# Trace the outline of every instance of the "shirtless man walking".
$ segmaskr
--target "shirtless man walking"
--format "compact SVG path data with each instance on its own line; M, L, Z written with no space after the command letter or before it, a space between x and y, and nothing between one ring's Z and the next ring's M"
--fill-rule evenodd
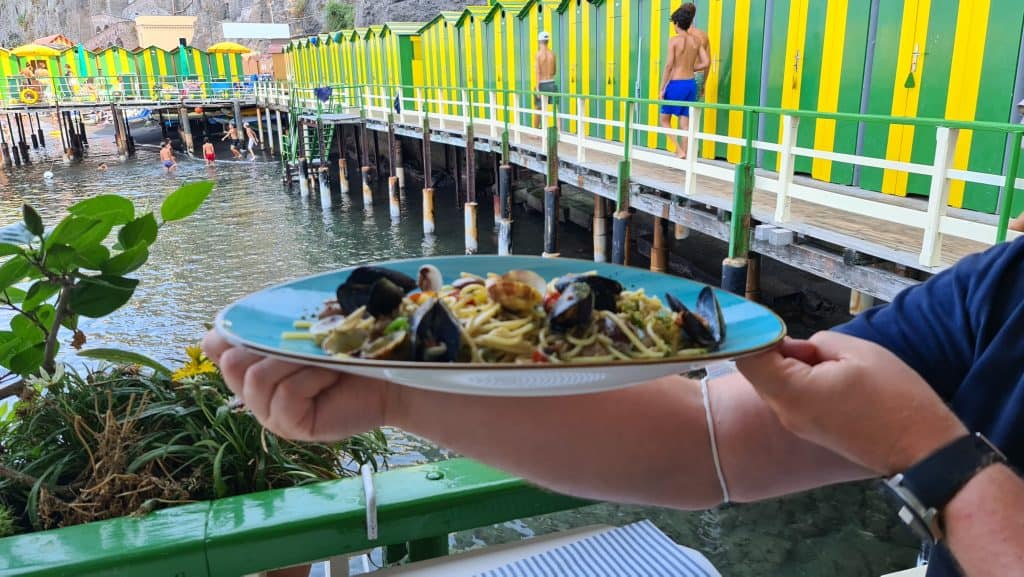
M697 101L697 85L695 79L695 71L708 68L709 57L706 49L696 35L689 32L696 10L692 3L686 3L674 12L671 18L677 33L668 42L668 54L659 95L660 99L688 102ZM678 105L665 105L661 107L660 125L665 128L671 128L671 116L679 116L679 130L687 130L689 126L689 107ZM678 147L676 153L679 158L686 158L687 149L685 139L681 137L675 139Z
M169 139L166 139L160 151L160 159L164 168L165 173L169 173L172 169L176 168L176 163L172 147Z
M230 149L234 159L237 160L243 158L239 150L241 143L238 129L234 123L230 123L227 131L222 138L222 141L226 140L230 140Z
M694 77L697 84L697 101L704 101L706 80L710 65L710 54L711 56L709 36L706 32L691 25L687 32L692 36L695 36L708 54L708 64L702 68L696 68L694 71ZM696 7L691 3L687 3L693 7L693 12L696 16Z
M535 73L538 80L537 91L552 92L558 92L558 87L555 79L556 71L556 56L549 48L550 34L546 31L542 31L538 36L538 50L535 59ZM540 126L541 115L535 115L533 124L536 129ZM535 108L541 109L542 100L539 94L535 99ZM555 104L555 97L549 97L549 103Z

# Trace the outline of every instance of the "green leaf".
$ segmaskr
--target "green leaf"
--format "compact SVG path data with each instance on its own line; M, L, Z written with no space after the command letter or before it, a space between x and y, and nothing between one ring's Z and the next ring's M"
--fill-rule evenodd
M26 292L16 287L11 286L0 292L0 303L7 304L15 304L23 302L26 297Z
M110 257L110 252L108 248L101 244L94 244L94 245L78 250L76 254L77 256L76 261L80 267L91 270L100 270Z
M29 232L36 236L41 236L44 232L44 226L41 218L34 208L27 204L23 204L23 218L25 225Z
M13 257L0 267L0 290L8 287L22 280L28 274L30 267L29 261L22 257Z
M23 350L12 357L7 368L12 372L24 376L36 373L42 365L45 349L45 343L40 343Z
M166 375L170 375L172 372L168 367L149 357L135 352L109 348L97 348L78 352L79 356L100 360L116 364L135 364L153 369L157 373Z
M109 194L96 196L82 201L68 208L69 213L78 216L88 217L111 223L112 226L126 223L134 219L134 205L129 199L116 195Z
M119 243L126 248L132 247L140 243L151 244L156 241L158 230L158 226L152 211L133 220L122 227L118 234Z
M118 276L126 274L135 270L141 266L148 260L149 254L148 249L146 244L139 244L111 258L103 265L101 269L104 274Z
M29 288L24 299L23 310L30 311L35 309L41 304L55 295L60 289L60 285L47 281L38 281Z
M5 367L9 365L10 357L14 354L30 346L23 341L12 331L0 331L0 365Z
M47 251L46 258L44 262L44 266L51 271L66 272L75 268L78 254L74 249L67 245L60 244L52 247Z
M10 323L11 331L22 341L27 344L33 345L44 341L46 337L45 332L31 319L26 314L19 314L11 318Z
M0 256L5 256L17 254L20 254L24 251L21 245L4 242L0 242Z
M23 222L17 222L0 228L0 242L17 245L25 245L32 241L34 237L28 230Z
M110 232L113 226L110 222L90 217L78 216L70 216L61 221L48 236L45 243L46 248L59 244L65 244L76 249L84 249L102 242Z
M138 283L137 279L103 275L96 277L86 277L80 280L71 290L69 304L72 311L82 316L93 318L97 318L107 315L121 307L130 299Z
M213 474L216 498L222 498L228 496L228 487L224 480L223 473L223 457L230 442L226 441L220 446L213 463Z
M61 325L64 327L72 331L77 330L79 317L77 314L67 314L62 318Z
M213 182L207 181L185 184L166 198L161 207L161 216L164 222L168 222L183 219L195 212L208 196L214 187Z

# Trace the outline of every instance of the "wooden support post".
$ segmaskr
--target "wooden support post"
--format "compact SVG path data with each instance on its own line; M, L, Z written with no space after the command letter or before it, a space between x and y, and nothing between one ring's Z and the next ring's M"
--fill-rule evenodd
M29 155L29 146L25 138L25 130L22 115L18 114L16 117L16 125L18 126L19 140L19 150L21 155L22 163L26 165L30 164L31 162Z
M327 176L326 166L321 166L319 172L321 173L321 177L319 181L319 194L322 208L329 209L332 205L332 201L329 180Z
M84 123L81 112L77 113L77 124L78 130L83 147L88 147L88 139L85 128Z
M128 154L127 145L127 139L124 130L124 125L123 118L119 113L119 111L116 105L111 105L111 113L113 121L115 137L115 141L118 151L119 157L126 158Z
M364 207L369 207L373 205L373 192L370 183L371 175L370 177L371 170L371 166L361 166L362 182L362 194Z
M427 187L422 190L422 195L423 231L425 235L433 235L435 231L434 212L434 188Z
M874 297L865 293L852 289L850 292L849 313L855 316L871 308L875 305L875 301Z
M374 156L372 165L377 174L381 172L381 159L379 149L379 138L378 133L374 130L372 139L373 143L373 156Z
M399 189L398 179L395 175L388 178L389 206L390 217L393 223L398 223L401 218L401 211Z
M389 112L388 115L388 130L387 151L390 156L389 161L389 176L398 177L397 169L395 145L396 138L395 136L394 129L393 114Z
M594 198L593 235L593 258L595 262L607 262L607 227L608 223L607 214L607 204L603 197L595 195Z
M478 204L475 202L467 202L464 206L465 247L465 254L470 255L477 254L478 250L478 239L477 212Z
M627 264L628 257L629 243L628 232L631 215L627 208L626 210L617 210L613 216L612 239L612 263L617 264Z
M308 197L309 193L308 170L308 163L307 158L303 157L299 159L299 170L298 177L300 193L302 198Z
M745 294L746 290L752 202L754 179L754 158L753 137L757 127L757 117L753 111L743 111L744 119L744 133L746 141L742 151L742 161L736 166L733 199L733 207L730 231L729 256L723 261L722 276L722 288L736 294Z
M266 140L266 147L271 153L273 155L275 151L275 142L271 118L271 111L268 107L264 112ZM261 149L263 143L261 138Z
M395 135L394 140L394 147L393 158L395 174L399 180L399 188L404 191L406 182L404 165L402 153L402 147L401 138Z
M497 249L499 255L509 255L513 253L512 238L512 219L501 219L498 224L498 245Z
M548 257L559 257L558 229L560 212L560 192L558 186L547 186L544 190L544 250L541 256Z
M462 173L461 173L459 156L454 146L446 146L446 158L449 151L454 158L454 170L452 173L455 183L455 197L456 207L461 208L463 203L462 188Z
M745 298L756 302L761 300L761 273L762 255L755 253L750 253L748 260L747 280L746 285Z
M258 133L259 145L260 150L264 149L263 143L265 142L263 127L263 120L260 106L256 106L257 120L257 129Z
M35 115L38 140L41 147L45 147L46 146L43 129L42 131L39 115L37 112Z
M339 183L341 194L348 194L350 189L349 185L348 172L347 159L342 156L339 160Z
M502 215L500 200L499 180L500 168L500 162L498 154L492 154L493 164L493 178L492 193L494 225L497 226L501 219Z
M666 271L667 267L667 250L665 242L665 232L666 224L665 220L656 216L653 219L653 237L650 258L650 271L655 272L662 273Z
M241 110L241 106L240 101L236 99L232 101L233 115L236 129L239 131L239 136L244 138L245 130L243 123L243 118ZM187 119L187 113L186 116Z
M28 131L29 137L31 141L33 149L38 149L40 146L37 134L33 125L32 120L32 113L28 113L23 116L27 117L28 123Z
M191 123L188 116L188 110L184 107L179 107L179 124L182 138L182 142L185 147L186 151L190 156L194 155L194 145L192 136Z
M129 124L124 110L122 108L121 113L122 121L124 125L125 135L128 153L128 156L134 157L136 150L136 146L130 124ZM204 131L205 129L205 121L204 123Z
M16 141L12 121L9 113L6 117L10 138L11 156L14 166L21 166L20 150Z
M275 113L277 127L278 139L278 151L282 158L286 158L286 153L284 143L284 130L282 122L281 114L280 110L276 110Z
M10 152L7 142L2 123L0 123L0 167L7 167L11 165Z

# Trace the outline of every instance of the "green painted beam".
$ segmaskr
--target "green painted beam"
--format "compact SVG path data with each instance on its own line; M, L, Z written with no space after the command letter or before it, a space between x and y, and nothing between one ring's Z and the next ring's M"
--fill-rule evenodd
M0 575L7 577L21 576L128 577L209 577L204 538L211 503L205 502L160 510L140 518L129 517L0 539Z
M589 502L548 492L468 459L456 459L432 464L391 470L374 475L378 506L379 540L367 541L362 479L354 478L247 495L165 509L140 518L121 518L78 526L0 539L0 576L129 577L232 577L352 552L379 545L406 543L419 559L441 554L446 546L448 533L541 514L580 507Z
M365 515L361 480L352 479L250 495L217 501L212 504L208 524L207 543L210 574L220 576L241 575L380 545L416 541L504 521L583 506L588 502L544 491L496 470L466 459L457 459L426 465L392 470L375 476L378 508L379 540L366 540Z

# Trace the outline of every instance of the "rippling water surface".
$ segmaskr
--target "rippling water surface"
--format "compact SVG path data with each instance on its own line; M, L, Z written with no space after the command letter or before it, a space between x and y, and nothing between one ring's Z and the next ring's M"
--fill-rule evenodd
M129 348L169 362L183 357L183 347L198 340L215 313L232 300L271 284L356 263L433 254L463 253L462 218L451 192L438 192L435 214L439 238L423 242L418 189L415 185L403 199L401 224L391 224L385 191L378 190L373 210L364 210L360 197L335 196L327 209L316 196L306 199L282 189L279 165L267 157L255 163L222 162L208 169L199 161L181 160L176 172L165 175L154 150L140 150L136 159L120 162L114 155L110 136L94 135L88 159L80 165L67 167L58 162L38 162L29 167L0 170L0 226L20 219L20 204L32 203L52 226L70 204L97 194L118 193L131 197L137 206L157 210L162 199L182 183L202 179L212 179L217 185L206 204L191 218L163 227L149 262L136 273L141 282L134 298L121 310L104 319L83 321L90 345ZM726 576L797 576L862 577L910 566L915 553L902 529L893 522L892 511L873 490L862 485L847 485L752 505L730 506L694 513L607 504L453 535L453 544L462 549L588 524L620 524L648 517L679 542L703 550ZM543 234L539 215L517 213L514 238L516 253L540 254ZM447 458L450 453L395 431L391 436L405 453L395 460L399 464ZM591 245L586 232L567 225L560 240L563 255L587 257ZM490 204L480 202L480 252L495 252ZM629 465L609 454L608 466L630 475ZM651 439L655 442L684 443L686 439ZM42 177L47 169L55 173L51 182ZM99 162L108 162L109 171L98 171Z

